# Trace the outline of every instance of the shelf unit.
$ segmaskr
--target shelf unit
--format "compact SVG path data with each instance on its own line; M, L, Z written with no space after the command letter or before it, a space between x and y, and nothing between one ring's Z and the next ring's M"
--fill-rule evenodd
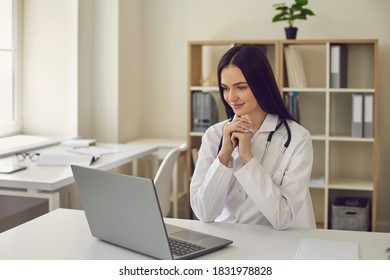
M311 132L313 143L314 160L310 187L318 228L330 228L331 222L331 208L336 197L344 196L369 198L371 213L371 230L376 231L377 149L378 83L378 43L377 39L351 40L337 40L279 40L233 41L197 41L188 43L189 64L188 77L189 84L188 97L188 141L189 147L187 159L187 174L192 174L194 166L191 156L191 149L200 147L203 132L191 132L192 122L192 93L199 91L216 94L219 104L218 108L221 121L226 118L215 79L207 79L210 73L216 78L216 72L217 64L222 54L235 43L247 43L258 44L264 48L273 70L282 94L294 91L299 93L300 123ZM353 93L372 94L374 98L373 109L373 138L351 137L352 111L352 97ZM341 88L332 88L330 75L331 65L331 49L332 45L341 45L346 47L348 51L347 76L347 87ZM299 50L303 63L307 86L300 88L291 88L288 81L285 58L285 48L289 46L293 46ZM214 83L207 84L208 80Z

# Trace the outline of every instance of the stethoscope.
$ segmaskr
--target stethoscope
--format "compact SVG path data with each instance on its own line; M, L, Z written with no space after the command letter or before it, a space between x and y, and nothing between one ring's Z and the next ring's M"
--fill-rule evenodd
M282 150L280 151L277 159L271 172L271 176L272 178L274 174L277 169L280 165L282 159L286 150L290 144L291 140L291 131L286 119L282 117L280 121L277 125L274 130L269 133L264 153L260 162L262 164L263 164L268 152L269 146L273 136L276 131L284 124L285 127L287 131L287 139Z
M267 141L264 153L260 162L262 164L263 164L267 156L267 155L269 148L270 143L275 132L283 125L284 125L287 131L287 139L284 145L282 150L280 151L278 156L271 173L272 178L274 174L278 167L279 167L283 157L286 150L290 144L292 136L291 135L291 131L287 121L286 118L281 118L281 119L273 131L270 132L267 138ZM222 146L222 139L223 141L222 137L219 146L218 151L218 153ZM232 118L229 120L231 121L234 119Z

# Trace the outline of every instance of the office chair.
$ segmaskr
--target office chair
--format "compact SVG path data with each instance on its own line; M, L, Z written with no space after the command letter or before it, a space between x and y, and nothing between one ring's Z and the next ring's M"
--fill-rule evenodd
M171 192L172 180L172 176L175 164L181 152L185 151L187 148L187 144L183 142L179 147L171 149L169 152L164 158L162 162L159 167L155 177L154 178L154 182L156 189L162 213L165 218L169 212L171 207L170 203L173 202L174 217L177 217L178 207L178 202L179 198L178 191L175 187ZM184 185L184 190L186 187Z

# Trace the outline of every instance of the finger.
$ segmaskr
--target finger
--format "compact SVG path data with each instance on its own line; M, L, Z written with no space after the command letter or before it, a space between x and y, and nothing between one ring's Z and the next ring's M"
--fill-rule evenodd
M246 119L241 117L240 119L236 118L234 122L231 123L231 127L235 126L238 127L239 127L245 130L249 130L250 132L254 133L253 129L251 128L252 122ZM242 132L244 132L243 130Z
M241 121L248 124L252 124L252 122L246 118L244 117L238 116L240 117L235 118L239 121Z
M228 127L225 127L224 133L226 134L224 135L230 135L235 132L246 133L248 129L249 128L240 124L236 124Z
M235 118L231 121L232 123L237 122L239 122L251 124L251 122L247 119L243 117L237 117Z
M239 139L236 135L232 135L230 139L231 139L231 143L232 143L234 149L238 144L239 140Z
M246 133L254 134L254 130L251 128L247 126L239 125L238 125L236 130L235 131L235 132L239 132Z

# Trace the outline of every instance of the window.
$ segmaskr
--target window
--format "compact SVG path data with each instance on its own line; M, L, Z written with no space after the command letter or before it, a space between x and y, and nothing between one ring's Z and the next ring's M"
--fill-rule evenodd
M19 104L20 100L19 89L19 55L18 44L20 41L18 37L19 33L20 35L18 22L19 8L18 6L19 0L0 0L0 101L0 137L20 132L21 123L20 122Z

